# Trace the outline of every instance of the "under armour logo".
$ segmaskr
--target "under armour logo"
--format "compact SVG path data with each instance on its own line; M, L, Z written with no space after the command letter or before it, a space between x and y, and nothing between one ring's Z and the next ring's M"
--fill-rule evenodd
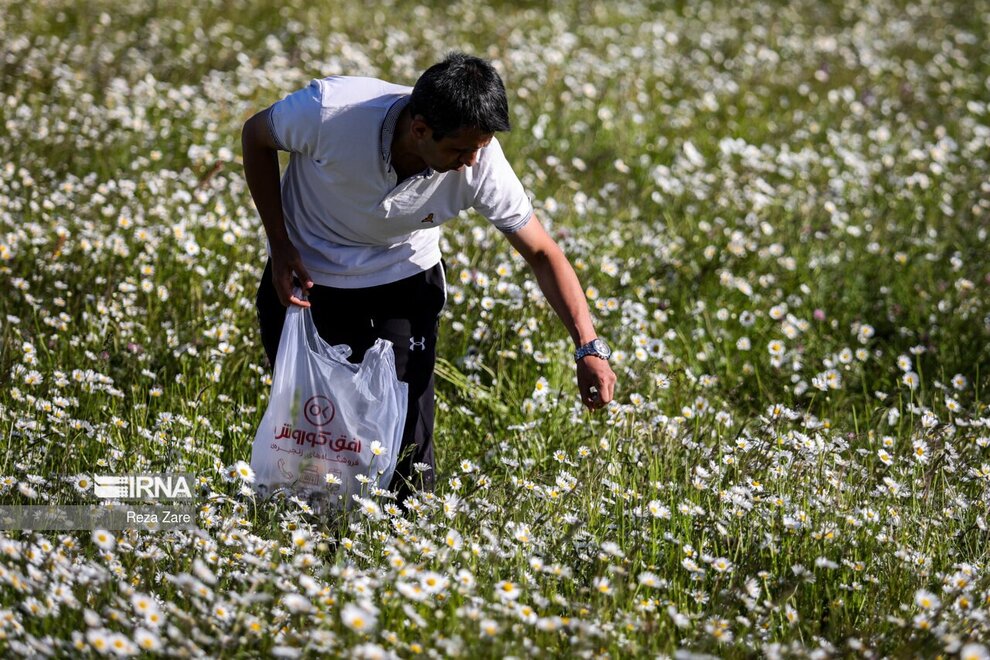
M421 219L421 223L433 223L434 221L434 215L435 214L431 213L429 215L422 220Z
M418 342L415 337L410 337L410 350L425 350L426 346L426 339L424 335Z

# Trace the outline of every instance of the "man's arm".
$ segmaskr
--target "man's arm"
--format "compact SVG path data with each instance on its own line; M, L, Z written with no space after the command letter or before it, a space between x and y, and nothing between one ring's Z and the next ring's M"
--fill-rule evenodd
M510 243L524 258L530 266L542 291L570 334L576 348L589 342L596 337L584 291L571 265L562 251L534 215L526 225L517 232L506 235ZM601 408L612 400L616 378L607 361L591 354L577 362L578 387L584 404L591 410ZM594 396L592 388L597 390L598 395Z
M271 250L273 283L280 301L285 306L293 304L309 308L309 302L293 295L293 274L309 290L313 285L297 250L288 237L283 216L279 174L278 147L271 133L269 125L270 107L256 114L246 121L242 130L242 150L246 182L265 228Z

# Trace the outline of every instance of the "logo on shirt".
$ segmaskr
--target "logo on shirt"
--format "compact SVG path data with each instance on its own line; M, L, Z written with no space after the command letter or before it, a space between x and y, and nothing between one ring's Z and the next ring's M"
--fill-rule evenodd
M434 215L435 214L431 213L429 215L422 220L421 219L421 223L433 223L434 221Z

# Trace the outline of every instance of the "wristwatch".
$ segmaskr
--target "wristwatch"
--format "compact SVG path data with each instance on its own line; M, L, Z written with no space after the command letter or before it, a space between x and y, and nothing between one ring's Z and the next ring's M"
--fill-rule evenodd
M579 361L586 356L592 355L607 361L612 356L612 350L604 340L600 338L596 338L577 349L574 354L575 361Z

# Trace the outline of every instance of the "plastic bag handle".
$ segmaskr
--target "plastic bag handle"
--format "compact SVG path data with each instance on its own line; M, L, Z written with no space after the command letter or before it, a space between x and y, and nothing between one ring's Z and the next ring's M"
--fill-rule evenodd
M367 351L361 363L358 374L358 381L366 388L365 393L380 400L384 393L390 386L392 380L397 380L397 376L392 342L380 337Z
M306 348L315 358L325 360L348 367L353 371L357 370L347 359L350 355L350 347L345 351L331 345L320 336L312 316L311 308L296 308L299 310L297 320L306 343Z

